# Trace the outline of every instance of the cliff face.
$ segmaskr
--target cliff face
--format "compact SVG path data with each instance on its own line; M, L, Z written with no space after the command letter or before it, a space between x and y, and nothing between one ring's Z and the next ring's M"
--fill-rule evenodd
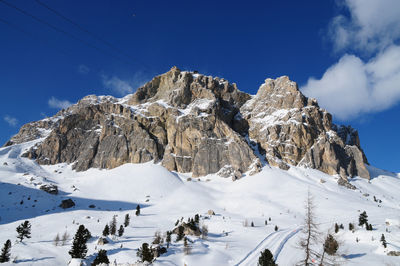
M298 90L297 85L286 77L282 77L275 80L267 79L255 96L239 91L236 86L223 79L215 78L190 72L184 72L174 67L169 72L156 77L132 94L120 99L109 96L87 96L74 105L50 118L24 125L19 132L6 145L42 138L38 143L23 155L36 160L40 164L72 163L74 168L80 172L91 167L104 168L113 168L125 163L141 163L151 161L160 161L168 170L182 172L192 172L194 176L201 176L216 172L225 177L239 178L244 172L254 173L260 170L262 160L285 169L292 165L300 165L314 168L329 174L338 174L343 177L358 175L369 179L369 174L365 167L366 158L361 149L357 132L351 128L332 125L331 115L319 107L315 99L308 99Z

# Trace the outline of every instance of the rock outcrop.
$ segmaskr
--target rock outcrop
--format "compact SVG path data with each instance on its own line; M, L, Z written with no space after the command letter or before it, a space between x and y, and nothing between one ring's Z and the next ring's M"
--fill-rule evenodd
M257 143L260 151L265 157L269 164L277 166L284 169L288 169L290 165L297 165L309 167L320 170L331 175L338 174L343 178L356 175L369 178L369 174L364 164L368 162L361 148L357 132L350 127L339 127L332 124L332 116L325 110L320 108L316 100L311 98L306 98L299 90L296 83L290 80L286 75L275 80L269 78L261 86L257 94L242 106L240 112L242 116L249 124L249 139Z
M182 172L192 172L193 176L201 176L214 173L235 179L240 178L244 172L252 174L260 170L262 160L287 170L291 165L299 165L318 169L329 174L338 174L343 177L358 175L369 179L369 174L364 164L367 160L361 148L357 132L349 127L340 127L333 125L331 115L319 107L316 100L307 98L298 90L297 85L286 77L282 77L275 80L267 79L255 96L239 91L235 84L222 79L180 70L175 67L168 72L156 77L132 94L120 99L109 96L87 96L66 110L62 110L53 117L24 125L18 134L5 144L11 145L36 139L40 140L24 156L34 159L40 164L71 163L78 172L92 167L103 168L113 168L125 163L141 163L150 161L161 162L168 170Z

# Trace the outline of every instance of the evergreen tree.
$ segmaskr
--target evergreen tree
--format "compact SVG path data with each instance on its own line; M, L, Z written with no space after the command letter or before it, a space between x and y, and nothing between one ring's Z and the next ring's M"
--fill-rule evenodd
M120 238L123 234L124 233L124 229L123 225L121 225L118 231L118 235Z
M138 216L140 215L140 205L137 205L136 210L136 214L135 212L136 216Z
M21 242L25 238L31 238L31 223L30 225L29 221L26 221L24 222L16 228L16 230L18 234L17 238L19 238Z
M338 233L339 231L339 227L337 223L335 223L335 233Z
M125 217L124 222L124 226L127 227L128 226L130 222L130 218L129 214L126 214Z
M330 234L329 233L325 240L324 245L324 250L327 254L332 256L335 255L339 247L339 244L335 238Z
M88 239L88 233L89 231L83 226L85 225L80 225L75 235L73 240L73 244L71 249L69 252L72 258L78 258L83 259L86 257L87 249L86 243Z
M366 226L366 230L368 231L372 231L372 224L365 223L367 224L364 225Z
M276 224L274 230L277 231L278 231L278 226Z
M336 265L332 259L333 258L326 257L326 254L330 255L328 256L332 256L336 255L336 253L339 247L339 244L335 238L330 234L328 234L324 242L323 247L323 253L322 251L320 266L325 265Z
M11 242L9 239L5 242L4 246L1 251L0 259L0 263L8 262L10 259L10 252L11 246Z
M199 222L199 214L196 214L195 217L194 221L196 221L194 222L198 224Z
M251 225L251 227L254 227L254 222L252 220Z
M274 260L273 256L269 249L265 249L261 254L258 260L258 266L275 266L277 265Z
M185 236L184 232L184 228L181 224L178 228L178 232L177 236L176 241L177 242L183 239L184 235Z
M349 229L351 232L354 228L354 225L351 223L349 223Z
M107 236L111 233L109 233L109 228L108 224L106 224L104 229L103 230L102 234L103 236Z
M381 241L384 248L388 247L387 246L387 243L384 235L383 233L380 240Z
M167 248L169 248L169 245L171 241L171 236L172 232L171 231L167 231L166 234L166 238Z
M340 224L339 228L341 229L345 229L344 228L343 224Z
M111 222L110 223L109 227L110 229L110 233L111 235L115 235L117 230L117 227L116 216L114 215Z
M179 219L178 219L175 224L176 227L179 223Z
M100 250L99 250L98 254L94 260L92 264L92 266L99 265L103 263L108 265L110 263L109 260L107 256L107 251L102 249Z
M83 232L83 236L86 242L92 237L92 236L90 232L87 228L84 228Z
M365 211L361 213L359 217L359 226L362 226L368 222L368 218L367 220L368 217L366 213L366 211Z
M137 255L141 260L143 262L147 261L148 262L152 262L154 255L149 246L147 243L143 243L141 248L138 249L137 254Z
M268 223L267 219L266 221L265 219L265 225L269 224Z

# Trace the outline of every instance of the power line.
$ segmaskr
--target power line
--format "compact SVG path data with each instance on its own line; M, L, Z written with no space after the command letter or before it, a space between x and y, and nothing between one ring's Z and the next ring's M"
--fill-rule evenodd
M1 22L6 25L14 29L15 30L24 34L35 40L38 40L37 38L35 35L12 23L8 21L1 18L0 17L0 22ZM68 56L72 55L72 53L70 53L65 50L57 48L58 51L65 55L69 55ZM52 45L50 43L43 40L39 40L44 43Z
M14 5L3 0L0 0L0 2L6 5L11 8L12 8L29 17L30 17L38 22L47 26L58 32L63 34L71 38L84 44L89 47L97 50L123 62L128 64L132 64L129 62L118 56L116 56L102 49L83 40L71 34L64 30L59 28L32 14Z
M39 0L35 0L37 3L63 19L73 25L93 38L96 39L104 44L110 48L127 57L133 61L135 61L135 60L122 50L97 35L88 30L84 27L70 19L56 10L50 7L46 4ZM142 63L141 63L141 64L145 65Z

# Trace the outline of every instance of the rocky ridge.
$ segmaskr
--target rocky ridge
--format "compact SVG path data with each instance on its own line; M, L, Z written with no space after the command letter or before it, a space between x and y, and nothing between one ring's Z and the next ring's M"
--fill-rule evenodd
M361 148L357 131L351 128L332 124L332 117L327 111L320 108L316 100L307 98L299 91L296 83L291 81L286 76L275 79L267 79L255 96L239 91L235 83L230 83L223 79L206 76L193 72L181 71L175 67L166 73L154 78L132 94L119 99L109 96L87 96L74 105L57 113L55 116L24 125L18 134L11 138L5 145L11 145L37 139L41 140L23 155L43 164L71 163L76 171L83 171L92 167L101 168L113 168L126 163L144 163L152 160L159 162L170 171L185 172L192 172L193 176L202 176L213 173L226 177L239 178L245 173L253 174L258 171L264 162L287 169L292 165L297 165L314 168L332 175L337 174L344 178L358 175L369 179L369 174L365 166L367 160Z

